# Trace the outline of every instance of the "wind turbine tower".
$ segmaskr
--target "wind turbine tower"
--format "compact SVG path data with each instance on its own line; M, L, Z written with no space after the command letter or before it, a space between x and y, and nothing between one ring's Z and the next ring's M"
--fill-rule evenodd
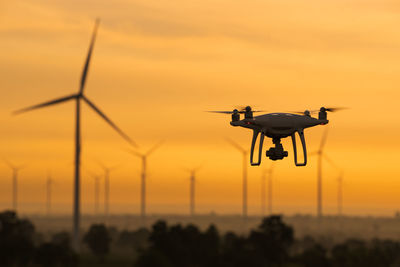
M147 159L151 154L155 152L155 150L159 148L163 142L163 140L155 145L145 153L141 153L134 150L128 150L131 154L140 158L142 162L141 179L141 184L140 205L140 213L142 220L143 225L145 223L146 213L146 189L147 169Z
M248 209L247 206L247 163L249 151L245 149L241 146L232 140L230 139L226 139L227 141L228 142L242 154L242 204L242 215L245 220L247 220Z
M273 181L272 182L273 166L275 165L271 165L269 169L264 170L263 173L261 183L262 183L261 188L261 200L262 206L261 204L262 212L262 216L264 217L266 213L265 211L267 205L268 209L268 215L272 215L272 201ZM267 196L268 202L266 206L266 194ZM267 195L266 192L266 183L267 185Z
M187 170L190 174L190 184L189 188L190 194L190 201L189 206L190 216L192 216L192 218L195 214L195 197L196 189L195 191L196 181L196 175L197 171L202 167L196 167L198 168L188 169Z
M12 171L12 209L16 212L17 212L18 196L18 177L19 171L23 169L24 167L23 165L17 166L5 160L5 163L9 166Z
M52 186L54 182L51 176L50 172L48 172L48 175L46 181L46 212L47 216L50 216L51 214L51 202L52 190Z
M99 209L100 191L100 182L101 178L100 175L96 175L96 174L90 172L90 174L94 180L94 215L97 216L99 215Z
M81 165L81 101L83 101L103 119L126 140L132 145L135 146L137 145L102 112L84 93L90 62L98 28L99 20L96 21L89 49L82 73L78 92L73 94L62 97L46 102L15 111L14 114L17 114L41 108L63 103L71 100L75 102L75 158L74 183L73 218L73 247L76 252L80 252L80 213L81 215L80 206L80 183L81 171L80 173Z
M321 141L319 148L316 152L309 154L312 155L317 155L317 162L318 160L317 167L317 216L320 220L321 219L323 215L322 206L322 164L323 160L327 161L329 163L333 166L336 167L332 160L328 157L324 151L324 148L327 140L328 128L325 128Z
M341 171L338 178L338 194L337 198L338 204L338 216L342 216L343 208L343 175L344 177L343 171Z
M109 208L110 190L110 173L117 168L117 166L109 167L107 167L103 164L99 162L99 163L102 168L104 172L104 215L106 219L108 219L109 213Z

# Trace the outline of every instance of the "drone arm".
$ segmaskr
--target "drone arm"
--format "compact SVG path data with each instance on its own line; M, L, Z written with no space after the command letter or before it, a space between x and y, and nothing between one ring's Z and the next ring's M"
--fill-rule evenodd
M260 132L259 130L253 130L253 137L251 146L250 161L252 166L259 166L261 163L262 154L262 150L264 138L264 133L261 131L260 141L259 146L258 157L258 161L256 162L253 161L254 150L256 141L257 141L257 138Z
M303 149L304 161L303 163L299 163L297 159L297 150L295 134L296 132L292 134L292 141L293 145L294 157L295 165L298 166L306 166L307 162L307 155L305 139L304 135L304 131L305 130L301 129L297 131L301 140L302 145Z

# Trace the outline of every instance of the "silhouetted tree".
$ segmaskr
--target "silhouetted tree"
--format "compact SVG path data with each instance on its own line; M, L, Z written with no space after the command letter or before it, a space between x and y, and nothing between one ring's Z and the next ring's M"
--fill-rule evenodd
M34 254L34 249L33 236L35 232L34 226L30 221L18 218L15 212L11 211L7 211L0 213L0 266L27 266L32 259Z
M254 266L262 266L261 264L257 265L259 262L254 252L254 249L250 245L247 238L242 236L239 236L232 232L227 232L223 238L222 251L220 261L218 266L229 267Z
M271 264L282 265L282 263L287 262L289 258L289 250L294 241L294 233L292 228L283 223L281 216L271 216L263 219L261 224L257 230L253 230L250 234L248 239L250 244L256 255L257 259L259 259L259 266L269 265Z
M296 262L302 266L311 267L321 267L319 266L327 267L331 266L331 263L327 256L327 250L320 245L319 244L315 244L315 245L311 247L304 250L301 254L297 256L295 262Z
M190 225L183 227L180 225L176 225L169 227L167 225L164 221L159 221L153 225L152 231L149 238L150 246L139 258L136 265L141 267L148 266L155 266L154 263L158 266L174 266L178 267L203 266L215 266L218 261L219 253L219 236L215 226L210 226L203 234L195 225Z
M370 243L360 240L348 240L345 242L335 246L332 250L332 260L333 266L353 267L354 266L376 267L393 266L400 266L400 245L398 242L390 241L385 241L375 240Z
M35 262L45 267L57 266L61 266L70 267L77 266L77 255L73 251L70 246L70 238L68 233L63 232L54 235L51 242L44 243L40 245L36 252Z
M149 230L145 228L141 228L135 231L122 231L119 235L117 242L117 245L123 247L130 247L134 249L135 250L140 250L145 249L148 245L148 241L150 234Z
M108 230L104 224L95 224L91 226L89 230L85 235L83 240L88 246L94 255L98 257L100 261L103 261L105 256L109 253L111 240Z

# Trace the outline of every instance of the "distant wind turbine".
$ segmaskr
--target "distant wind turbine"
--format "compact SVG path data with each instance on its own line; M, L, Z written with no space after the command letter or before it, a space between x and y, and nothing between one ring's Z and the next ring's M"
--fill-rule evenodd
M338 212L338 216L342 216L343 208L343 175L344 177L343 171L341 171L338 178L338 194L337 198Z
M66 96L53 100L15 111L14 114L18 114L36 109L58 104L72 100L76 102L75 127L75 166L74 189L74 201L73 208L74 212L73 217L73 247L77 253L80 249L80 177L81 155L81 135L80 124L81 118L80 114L81 108L81 99L91 108L128 142L134 146L137 145L101 111L93 102L88 99L84 93L85 85L88 73L89 66L96 37L99 20L96 20L94 29L85 64L84 65L78 92L71 95Z
M17 166L6 160L4 160L7 165L11 168L12 172L12 208L15 212L17 211L18 193L18 177L19 171L23 169L26 166L22 165Z
M146 188L147 168L147 159L151 154L155 152L155 150L159 148L163 142L163 140L155 145L145 153L141 153L134 150L128 150L131 154L140 158L142 162L141 181L141 195L140 197L141 201L140 212L143 223L144 223L146 216Z
M100 190L100 182L101 178L100 175L96 175L96 174L90 172L91 175L94 180L94 213L97 217L99 214L99 208Z
M266 204L266 182L267 184L267 193L268 205L267 203L268 209L268 215L272 215L272 197L273 183L272 179L273 169L274 165L272 163L271 166L267 169L263 170L263 172L261 182L262 183L261 188L261 201L262 205L261 206L262 212L262 216L265 216Z
M104 214L106 219L108 219L109 213L109 205L110 187L110 172L116 169L117 167L118 166L108 167L103 164L104 163L99 162L99 163L102 168L104 172Z
M242 153L242 158L243 156L242 163L242 190L242 215L245 220L247 219L247 163L249 151L245 149L231 139L227 138L226 141L228 142L240 152Z
M189 206L190 216L192 216L192 218L195 214L195 191L196 193L195 187L197 182L196 179L196 173L200 170L201 166L191 169L186 169L190 174L190 189L189 187L190 195L190 202Z
M321 141L319 148L316 152L312 153L309 154L312 155L317 155L318 159L317 172L317 216L318 218L322 218L323 214L322 209L322 165L323 159L325 160L333 166L336 167L332 160L328 157L324 151L324 148L326 143L328 131L328 128L325 128Z
M47 216L50 216L51 214L51 202L52 190L52 186L54 182L51 176L50 172L48 172L48 175L46 181L46 212Z

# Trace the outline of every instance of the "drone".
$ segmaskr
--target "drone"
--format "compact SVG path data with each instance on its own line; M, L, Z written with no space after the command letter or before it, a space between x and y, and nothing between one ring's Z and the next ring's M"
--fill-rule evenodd
M272 113L260 115L254 117L252 113L264 111L253 111L251 107L248 106L240 109L235 109L232 111L208 111L213 113L232 114L232 119L230 124L235 127L239 126L244 128L253 129L253 134L250 155L250 162L252 166L259 166L261 163L263 143L265 136L272 138L273 143L275 146L266 151L266 157L274 161L283 159L288 156L288 152L284 150L281 139L291 136L292 140L294 156L294 161L296 166L307 166L307 156L306 143L304 135L304 129L320 125L325 125L329 123L327 119L327 112L334 112L345 108L328 108L322 107L318 110L306 110L301 112L283 113ZM303 162L298 162L296 139L296 132L299 135L303 149ZM259 134L260 136L258 156L258 160L255 162L253 157L254 153L254 150ZM315 118L310 115L318 112L318 118ZM244 114L244 119L240 119L240 114Z

